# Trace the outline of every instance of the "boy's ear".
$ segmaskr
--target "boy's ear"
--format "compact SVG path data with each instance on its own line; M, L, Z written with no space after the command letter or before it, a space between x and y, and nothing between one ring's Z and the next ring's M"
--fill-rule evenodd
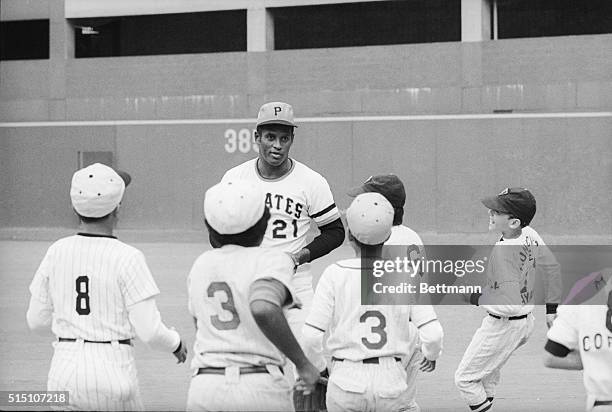
M520 219L516 218L512 218L509 223L509 227L514 230L519 228L521 227L521 223Z

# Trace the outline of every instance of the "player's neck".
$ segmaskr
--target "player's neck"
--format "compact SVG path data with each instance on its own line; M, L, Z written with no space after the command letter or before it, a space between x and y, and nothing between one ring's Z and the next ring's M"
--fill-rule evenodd
M78 232L87 234L109 236L113 236L114 224L110 220L106 220L102 222L89 223L81 222L79 226Z
M289 173L292 167L293 161L289 157L281 164L277 166L273 166L269 164L265 161L258 157L256 164L259 175L266 179L275 179L280 178L284 176Z
M520 227L516 229L509 229L506 231L502 231L502 235L504 239L515 239L521 236L522 232L522 229Z

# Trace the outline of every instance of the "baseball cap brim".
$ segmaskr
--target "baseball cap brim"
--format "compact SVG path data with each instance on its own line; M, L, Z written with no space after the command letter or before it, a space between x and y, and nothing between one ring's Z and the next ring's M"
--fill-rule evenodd
M355 187L351 189L347 192L347 195L351 197L355 197L361 194L368 192L364 186L362 184L361 186Z
M130 183L132 179L130 174L124 171L119 170L115 170L117 174L121 177L124 182L125 187L127 187Z
M282 125L295 127L299 127L293 123L289 121L273 119L271 120L263 121L256 124L256 128L263 125L276 124Z
M490 196L492 197L487 197L481 200L484 206L488 208L489 209L505 213L511 213L511 212L505 204L500 200L498 196Z

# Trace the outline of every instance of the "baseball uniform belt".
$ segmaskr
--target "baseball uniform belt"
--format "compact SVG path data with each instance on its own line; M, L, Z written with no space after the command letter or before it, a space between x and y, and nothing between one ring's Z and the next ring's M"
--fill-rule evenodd
M612 405L612 400L608 400L610 401L595 401L593 406L601 406Z
M524 314L526 315L514 316L509 317L506 319L512 320L518 320L527 318L528 314ZM497 319L505 319L507 318L505 317L500 316L489 313L489 317L490 316Z
M380 362L379 357L374 357L370 358L367 358L362 360L361 362L364 364L379 364ZM335 358L337 357L332 357L332 361L337 361L341 362L345 360L346 359ZM397 357L394 357L394 358L397 362L401 362L401 358Z
M58 340L60 341L58 342L75 342L78 340L74 338L64 338L60 337ZM84 342L89 343L93 343L110 344L113 342L111 341L98 341L84 340ZM132 345L131 339L124 339L116 341L120 344Z
M239 370L240 374L266 373L270 373L265 366L251 366L249 367L240 367ZM215 374L224 375L226 368L208 367L204 368L199 368L196 375L205 374ZM283 368L279 367L280 372L283 373Z

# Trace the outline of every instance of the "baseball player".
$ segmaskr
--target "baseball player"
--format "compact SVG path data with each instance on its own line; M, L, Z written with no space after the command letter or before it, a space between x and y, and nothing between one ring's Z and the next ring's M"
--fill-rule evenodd
M329 333L326 348L331 354L333 364L329 379L327 395L327 407L329 411L362 411L371 410L390 411L419 410L408 387L406 372L401 360L412 357L416 332L419 336L424 357L420 365L422 371L432 371L442 348L443 331L432 307L428 305L361 305L361 272L367 263L382 258L383 243L391 236L394 211L390 203L380 193L363 193L355 198L346 213L350 241L357 254L357 258L340 261L326 268L317 285L312 307L303 329L304 338L310 352L321 353L324 334ZM415 328L407 327L410 321L414 322Z
M383 248L383 255L387 260L395 257L387 254L397 252L399 247L406 247L405 253L410 259L417 260L426 256L423 242L416 232L403 224L404 207L406 199L406 194L403 182L395 174L382 174L369 177L362 185L352 189L348 192L349 196L354 197L362 193L375 192L382 194L394 208L393 224L391 231L391 237L383 244L392 248ZM406 367L408 390L414 400L416 396L416 376L419 370L418 366L423 358L418 340L418 335L415 324L411 321L408 326L414 329L411 335L415 338L414 347L415 349L411 358L406 360ZM424 271L421 270L415 278L417 284L421 281L427 283ZM414 404L412 409L416 409L418 405Z
M489 210L489 230L501 233L502 237L495 245L489 258L486 274L487 283L483 288L483 295L473 294L470 299L472 304L482 306L488 313L473 337L455 373L455 384L472 411L481 412L489 410L492 406L496 387L499 383L501 367L505 364L513 352L525 343L533 330L534 322L533 316L536 263L541 256L544 261L543 265L548 272L550 279L548 297L552 302L547 305L547 311L556 311L557 305L561 297L560 273L558 264L550 252L542 250L546 247L542 239L534 229L528 226L536 213L536 200L528 190L521 188L507 188L496 196L485 198L482 202ZM549 313L547 318L550 322L555 314Z
M227 179L209 189L205 194L204 207L205 220L213 244L218 247L204 253L195 261L188 278L189 309L196 321L197 332L192 363L195 373L190 385L187 406L187 410L284 410L293 410L290 383L282 372L286 356L294 363L305 388L312 388L319 378L319 370L309 362L291 331L282 309L300 304L291 287L295 266L290 254L278 250L260 247L270 216L269 208L265 204L265 195L260 186L236 179Z
M305 165L288 156L294 140L295 125L292 105L281 102L273 102L262 105L257 117L255 140L259 147L259 156L229 170L222 179L242 179L261 186L265 194L265 204L269 208L271 217L261 246L288 252L299 267L292 281L292 285L303 306L301 310L294 308L289 311L288 318L294 334L300 339L302 325L310 307L313 295L312 278L308 263L328 253L342 244L344 240L344 229L329 186L325 178ZM321 233L309 243L306 238L313 220ZM321 359L317 362L321 367Z
M583 378L587 396L586 411L608 412L612 411L612 267L596 274L594 285L598 291L592 300L582 305L564 305L559 307L559 315L548 332L548 340L545 346L546 353L544 362L547 367L578 370L583 369Z
M59 240L49 248L30 285L31 297L27 314L28 325L33 330L47 330L49 325L58 339L54 344L54 353L48 377L48 391L69 391L69 408L92 410L144 410L139 391L132 340L136 336L155 349L172 352L181 363L186 360L186 349L176 331L168 329L162 321L154 299L160 293L140 250L119 241L113 234L118 210L126 185L132 180L126 172L119 174L110 167L97 163L74 172L70 192L73 209L80 218L79 233Z

